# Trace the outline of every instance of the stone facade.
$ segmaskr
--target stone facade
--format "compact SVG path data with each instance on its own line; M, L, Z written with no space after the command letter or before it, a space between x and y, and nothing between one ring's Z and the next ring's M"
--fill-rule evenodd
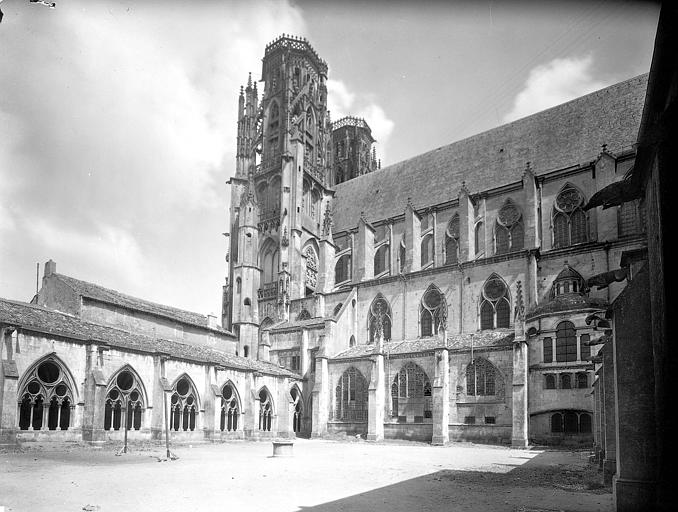
M64 440L83 440L94 443L124 439L164 439L166 428L173 442L194 442L250 437L294 436L295 392L298 388L298 375L268 363L235 356L236 338L207 317L135 298L57 273L54 261L46 263L43 284L32 304L0 299L0 354L2 361L0 377L0 442L4 444L31 441Z
M622 252L646 246L639 210L617 209L584 213L583 206L594 192L622 179L632 165L647 76L640 76L535 115L379 170L369 155L369 127L331 125L326 107L327 66L306 40L284 36L268 44L262 63L263 98L251 83L241 92L237 172L232 181L230 254L223 323L240 333L240 343L260 344L255 352L303 376L304 428L315 436L337 431L377 440L385 437L418 439L442 443L455 439L513 443L592 444L594 435L593 400L595 345L589 345L594 329L585 322L588 315L605 310L625 285L619 283L600 291L588 288L586 278L609 270ZM352 143L363 150L368 172L336 175Z

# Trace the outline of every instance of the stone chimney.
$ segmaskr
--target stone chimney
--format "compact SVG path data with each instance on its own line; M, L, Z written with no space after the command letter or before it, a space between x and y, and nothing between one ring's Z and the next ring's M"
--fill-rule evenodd
M216 328L219 327L216 316L212 314L208 314L207 317L207 323L208 327L212 328Z
M56 273L56 263L52 260L50 259L49 261L45 263L44 268L44 276L46 277L51 276L51 275Z

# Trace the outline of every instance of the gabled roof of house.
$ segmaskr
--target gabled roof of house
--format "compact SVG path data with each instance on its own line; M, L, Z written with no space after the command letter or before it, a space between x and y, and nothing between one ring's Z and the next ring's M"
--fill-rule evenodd
M192 312L135 297L92 283L54 272L51 276L63 282L81 296L101 302L111 304L165 318L173 320L181 323L198 327L219 333L234 336L231 332L219 326L209 326L208 317L199 313Z
M369 222L373 222L402 214L409 198L417 210L456 199L463 181L470 192L475 193L520 181L528 161L536 175L594 161L600 153L602 143L613 154L632 149L638 134L647 85L648 75L644 74L526 117L347 181L337 185L333 209L334 232L356 228L362 211Z
M160 353L180 359L202 363L210 363L239 370L260 372L273 375L299 378L299 375L267 362L236 356L214 348L191 345L134 333L85 321L75 316L51 310L44 307L0 298L0 323L9 325L33 332L61 337L81 342L91 341L100 345L104 345L123 350L128 350L151 354Z

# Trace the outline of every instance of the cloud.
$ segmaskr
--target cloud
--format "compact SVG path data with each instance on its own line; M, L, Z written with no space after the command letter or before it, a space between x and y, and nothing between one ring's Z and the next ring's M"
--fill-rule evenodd
M0 108L0 229L13 251L0 249L0 271L7 277L21 264L16 255L35 261L60 255L59 267L74 268L74 277L83 275L118 289L150 298L162 290L161 302L199 311L219 311L225 264L222 232L226 230L229 191L225 183L235 168L237 92L251 70L257 79L264 46L280 33L305 34L305 23L300 9L286 1L220 2L141 2L111 1L90 2L73 0L54 10L36 10L26 3L2 4L7 19L13 20L0 31L0 81L3 85ZM20 282L5 278L0 296L27 296Z
M379 156L382 160L384 148L394 128L394 123L386 114L383 108L375 102L370 94L359 95L349 90L346 84L339 80L328 79L327 83L328 91L328 106L334 121L348 115L364 118L370 126L373 135L379 144Z
M504 122L509 122L568 101L602 88L609 84L593 78L593 56L589 56L555 59L548 63L534 68L530 72L524 87L517 95L512 108L504 117Z

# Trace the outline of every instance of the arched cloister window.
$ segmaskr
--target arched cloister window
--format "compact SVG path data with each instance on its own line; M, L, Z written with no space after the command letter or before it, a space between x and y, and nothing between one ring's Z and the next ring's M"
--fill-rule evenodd
M292 422L293 432L297 433L301 431L303 414L303 402L301 393L297 387L294 385L290 391L290 396L292 397L294 410Z
M237 431L238 427L240 412L240 408L238 396L235 387L231 382L227 382L223 387L221 391L221 406L220 429L222 431Z
M142 425L142 413L145 406L145 395L142 382L137 373L130 366L126 366L112 376L107 388L104 416L104 430L118 430L125 427L129 429L140 430Z
M420 309L420 315L421 337L437 335L442 324L447 312L447 307L445 298L441 291L434 285L429 285L421 300Z
M484 254L485 250L485 227L483 222L478 222L475 227L474 231L475 235L474 242L475 240L475 249L476 257L480 256L480 255Z
M351 262L351 258L350 254L343 254L337 261L335 265L335 284L338 285L347 281L351 279L350 272Z
M563 389L570 389L572 388L571 375L567 373L564 373L560 375L560 381L561 383L560 388Z
M383 273L389 269L390 255L390 248L389 244L385 243L378 248L375 254L374 259L374 276L378 276Z
M304 249L303 254L305 257L305 284L306 296L308 296L315 292L317 284L318 264L318 259L314 249L310 244Z
M558 324L556 330L556 362L572 362L577 361L577 340L575 327L573 323L568 321L563 321Z
M433 236L431 232L423 237L421 243L420 264L422 268L427 266L433 262L433 254L434 250L433 241Z
M508 288L503 279L496 274L492 274L484 284L481 296L480 311L480 328L483 330L497 328L508 328L510 325L510 298Z
M580 413L579 418L579 433L591 433L592 429L592 419L590 414L586 413Z
M260 431L271 431L273 408L273 401L270 392L266 388L262 388L259 392L258 396L259 398L259 419L258 423Z
M552 374L546 374L545 377L545 389L556 389L556 383L555 376Z
M339 421L367 421L368 384L365 378L354 366L345 371L339 379L335 389L335 397L334 420Z
M379 315L381 315L382 330L384 340L389 341L391 338L392 314L390 305L380 292L371 303L369 311L368 325L369 335L369 343L374 343L378 324Z
M392 406L392 412L393 416L401 417L409 415L414 416L415 420L432 417L432 390L430 381L424 370L417 364L411 362L404 365L396 375L393 380L391 388Z
M556 412L551 415L551 433L578 434L590 434L592 430L592 418L590 413L582 411L574 411L573 410Z
M588 241L587 229L587 218L582 206L584 202L584 195L577 189L568 183L559 193L556 197L552 215L553 231L553 243L555 248L564 247Z
M466 394L470 396L495 396L503 394L504 386L502 377L494 366L487 359L481 358L477 358L466 366Z
M63 362L55 356L48 356L30 368L23 377L19 393L19 430L69 430L71 418L71 412L75 405L75 387L69 372Z
M580 389L583 389L588 388L588 376L586 372L580 372L576 374L576 387Z
M195 431L196 419L199 410L199 406L198 402L199 396L192 381L187 375L183 375L175 381L171 398L170 424L170 428L176 431Z
M447 226L445 237L445 264L457 264L459 260L459 249L460 227L459 215L455 214Z
M521 212L509 198L498 212L495 228L495 250L496 254L501 254L522 249L524 245L524 231Z

